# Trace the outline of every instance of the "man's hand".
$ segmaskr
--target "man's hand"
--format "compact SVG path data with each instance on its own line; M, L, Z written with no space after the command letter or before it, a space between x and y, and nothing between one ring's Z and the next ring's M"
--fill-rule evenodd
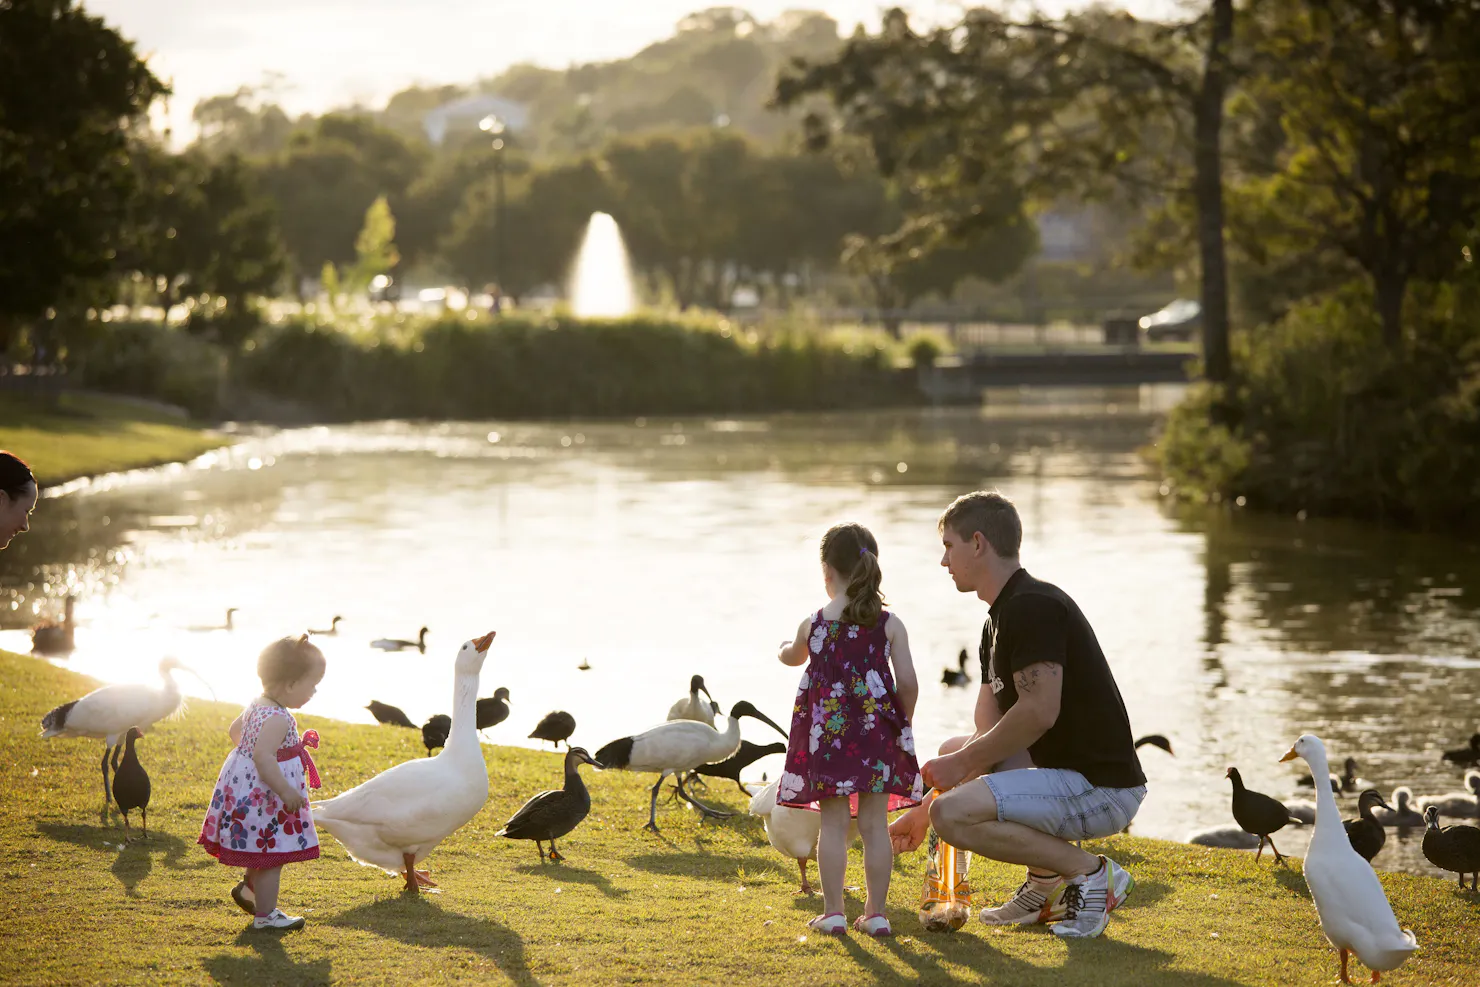
M921 769L925 784L942 792L952 789L967 779L970 769L960 752L937 757L926 762Z
M929 829L929 817L927 807L923 805L911 809L894 820L889 827L890 838L893 851L896 855L912 852L918 848L924 841Z

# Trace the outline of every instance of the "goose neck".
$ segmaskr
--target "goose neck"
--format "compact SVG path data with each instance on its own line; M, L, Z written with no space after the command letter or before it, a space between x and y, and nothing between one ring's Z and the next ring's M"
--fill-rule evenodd
M1344 831L1335 797L1329 784L1315 784L1315 799L1317 804L1316 831L1329 830ZM1324 779L1329 777L1329 766L1324 750L1316 749L1306 756L1306 760L1315 779Z
M476 729L476 696L478 677L476 673L459 673L455 675L452 720L446 747L449 751L476 750L479 746Z

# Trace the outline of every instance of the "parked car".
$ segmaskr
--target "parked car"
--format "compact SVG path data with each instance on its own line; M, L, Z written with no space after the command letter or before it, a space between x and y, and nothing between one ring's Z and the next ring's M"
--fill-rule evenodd
M1139 326L1149 341L1190 341L1200 329L1201 308L1198 301L1178 298L1156 312L1139 318Z

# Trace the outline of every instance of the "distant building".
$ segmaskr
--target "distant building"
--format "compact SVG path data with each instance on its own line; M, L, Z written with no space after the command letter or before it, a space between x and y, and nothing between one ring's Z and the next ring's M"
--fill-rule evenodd
M480 120L491 114L499 117L510 130L520 130L527 124L529 115L528 107L524 104L490 94L474 94L444 104L427 113L422 119L422 125L430 144L440 145L451 128L465 126L475 128Z
M1071 261L1089 259L1096 251L1092 213L1088 209L1072 212L1059 210L1048 210L1037 217L1040 242L1040 256L1046 261Z

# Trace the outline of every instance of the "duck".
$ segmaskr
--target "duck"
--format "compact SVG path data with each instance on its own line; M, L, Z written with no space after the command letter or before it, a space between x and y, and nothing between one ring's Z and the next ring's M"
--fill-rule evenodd
M535 840L542 864L547 859L542 843L548 841L550 845L548 860L553 864L566 859L556 849L555 840L568 834L587 817L591 807L590 795L578 771L580 764L590 764L599 770L603 766L582 747L569 747L564 758L564 785L562 789L541 792L528 800L495 835L516 840Z
M372 700L365 708L370 711L378 723L415 729L415 725L404 712L398 707Z
M1189 844L1207 847L1248 850L1262 847L1262 838L1249 833L1237 826L1223 826L1190 832L1184 842Z
M426 637L429 628L423 626L420 630L416 641L383 638L372 641L369 647L388 652L415 650L423 654L426 652Z
M570 713L556 710L546 714L527 737L552 742L556 750L562 741L566 742L569 749L568 739L573 733L576 724L574 718ZM597 759L601 760L598 753Z
M1372 861L1385 844L1386 834L1383 826L1373 815L1374 808L1379 806L1386 809L1391 809L1381 795L1376 789L1366 789L1359 796L1358 805L1359 815L1358 819L1346 820L1343 824L1349 841L1353 849L1368 862Z
M159 665L160 687L138 684L115 684L103 686L76 700L61 704L45 714L41 721L43 738L70 737L74 736L104 739L105 747L101 763L105 807L111 799L109 780L109 756L132 726L138 728L142 734L158 721L179 715L185 709L185 700L171 673L178 670L196 674L176 658L166 657Z
M1442 760L1462 766L1471 766L1480 767L1480 733L1475 733L1470 739L1468 746L1446 751L1442 755Z
M421 728L422 738L427 751L427 756L430 757L434 749L445 748L452 728L452 718L446 714L435 714L428 719Z
M226 608L224 623L220 625L202 625L190 626L184 629L192 632L203 633L221 631L234 631L234 614L239 611L237 607Z
M1226 777L1232 781L1232 812L1236 822L1243 830L1260 838L1256 860L1262 855L1263 846L1267 843L1274 853L1276 863L1283 864L1285 858L1273 843L1271 835L1286 826L1291 820L1283 804L1272 797L1246 788L1236 767L1228 767Z
M787 744L778 742L763 746L742 739L738 751L730 757L717 763L701 765L694 772L701 776L724 778L734 781L744 795L750 797L752 793L739 781L739 773L761 758L769 755L785 753Z
M343 620L342 616L336 615L332 617L330 627L326 629L309 629L307 633L312 635L327 636L337 636L338 632L337 625Z
M33 653L50 656L68 654L75 649L75 625L74 620L75 596L69 596L65 599L63 620L59 623L55 622L48 622L36 625L31 631Z
M786 732L747 701L739 701L731 709L723 731L698 721L684 720L668 721L640 733L617 739L596 751L596 758L605 768L646 772L658 772L659 778L651 790L649 821L644 828L659 833L655 818L657 796L666 777L675 774L678 794L707 818L727 818L731 813L705 805L692 797L683 787L683 775L701 765L718 763L734 755L740 748L740 719L747 717L755 718L769 725L786 738ZM718 703L712 705L717 716Z
M1341 823L1334 794L1323 788L1317 790L1318 812L1314 831L1304 863L1304 875L1314 901L1323 933L1340 954L1341 981L1349 984L1348 957L1352 953L1373 972L1372 981L1379 981L1380 973L1397 969L1419 946L1413 933L1399 926L1381 884L1369 863L1354 849ZM1324 745L1315 735L1306 734L1297 739L1281 761L1303 758L1317 777L1329 772Z
M402 762L333 798L310 803L315 825L336 838L356 861L405 878L405 891L416 894L424 887L437 887L427 871L415 868L441 842L475 817L488 799L487 767L476 733L475 708L478 679L496 632L491 632L461 644L454 665L452 725L445 748L435 757Z
M1142 736L1134 741L1134 747L1138 749L1144 746L1152 746L1161 749L1171 756L1175 756L1171 743L1168 738L1160 734L1152 734Z
M589 663L587 658L583 657L581 663L577 666L578 670L590 670L592 666Z
M710 726L714 725L715 715L712 705L714 701L707 688L701 675L696 674L691 677L689 693L671 706L666 721L689 720L705 723ZM705 702L698 699L701 691L709 701Z
M947 667L943 669L941 680L943 684L954 687L964 687L970 683L971 678L966 669L969 658L968 651L964 648L958 652L958 669Z
M147 839L147 809L151 794L151 784L149 776L138 759L135 744L144 734L136 727L131 727L126 734L121 764L119 758L121 748L115 747L112 762L113 772L112 793L114 802L124 818L125 834L123 843L134 842L129 834L130 827L129 812L138 808L142 816L143 839Z
M481 731L501 723L509 716L510 710L508 701L510 697L510 690L505 687L498 687L492 698L481 698L476 701L476 717L477 729Z
M1424 812L1428 806L1435 806L1441 815L1460 818L1480 818L1480 770L1471 770L1466 772L1464 779L1465 791L1453 792L1430 796L1421 797L1418 802L1419 811Z
M1392 802L1395 807L1384 809L1373 809L1373 815L1383 826L1408 827L1424 825L1424 816L1412 807L1413 795L1410 788L1406 786L1399 786L1392 792Z
M1422 847L1425 858L1432 864L1442 870L1458 873L1460 888L1465 889L1465 875L1471 875L1470 890L1480 890L1480 828L1458 825L1441 828L1438 823L1439 812L1436 806L1429 806L1424 813L1426 828Z
M778 805L776 799L779 777L753 795L748 806L749 814L762 818L767 837L772 846L784 856L797 860L802 883L794 895L812 895L817 891L809 882L807 866L809 860L815 860L821 825L821 812ZM848 838L850 842L858 837L856 818L851 820Z
M1371 783L1358 776L1358 765L1356 759L1349 756L1343 762L1343 773L1339 776L1333 774L1329 776L1336 779L1338 787L1338 794L1352 794L1373 787ZM1314 787L1312 777L1309 773L1297 779L1296 785L1303 787Z
M1301 825L1309 825L1314 824L1317 806L1315 801L1303 799L1285 800L1283 803L1292 821ZM1329 775L1330 790L1335 794L1340 794L1340 779L1333 775Z

